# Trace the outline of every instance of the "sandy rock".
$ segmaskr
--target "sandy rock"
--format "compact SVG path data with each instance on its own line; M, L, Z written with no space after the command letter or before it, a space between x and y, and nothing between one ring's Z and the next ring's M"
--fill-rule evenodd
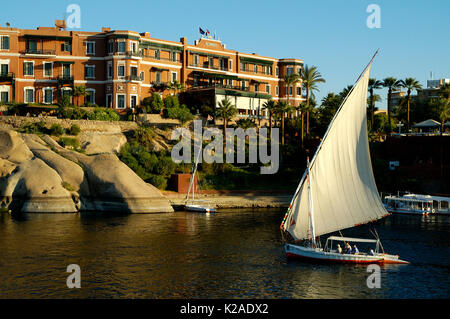
M62 187L62 180L55 170L46 165L43 161L38 158L34 158L19 165L17 170L4 181L0 185L0 193L3 200L11 202L11 208L23 212L31 213L52 212L77 212L71 193Z
M14 171L17 166L13 163L8 161L9 160L3 160L1 157L0 159L0 179L9 176Z
M120 149L127 141L126 137L121 133L106 134L102 133L87 132L83 132L78 136L80 141L81 146L85 151L87 155L106 153L119 153Z
M87 181L85 177L83 169L77 164L52 151L45 142L35 135L31 134L23 134L23 138L25 142L34 155L44 161L49 166L55 170L66 184L66 188L70 191L79 192L81 196L88 196L90 195Z
M91 194L95 194L95 198L91 198L96 208L100 210L139 213L164 212L173 212L173 209L168 201L161 193L158 189L146 183L113 154L103 154L89 157L79 157L88 177Z
M33 154L26 145L18 133L14 131L10 130L0 130L0 157L14 163L21 163L25 161L30 160L33 156Z

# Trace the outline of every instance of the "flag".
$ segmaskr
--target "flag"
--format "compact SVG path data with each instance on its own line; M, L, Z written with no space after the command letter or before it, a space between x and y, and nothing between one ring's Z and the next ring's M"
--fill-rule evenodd
M199 27L199 30L200 34L204 35L205 33L206 32Z
M210 32L207 28L206 30L206 35L209 35L210 33Z

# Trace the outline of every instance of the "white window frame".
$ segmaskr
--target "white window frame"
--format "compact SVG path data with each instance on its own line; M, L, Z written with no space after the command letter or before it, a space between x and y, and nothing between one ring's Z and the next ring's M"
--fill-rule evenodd
M9 35L0 35L0 51L10 51L11 47L11 39ZM9 38L9 48L7 49L3 48L3 38Z
M46 77L53 77L53 62L43 62L43 76ZM52 74L48 75L45 74L46 70L46 65L49 64L51 65L51 73Z
M117 50L118 53L122 53L125 54L126 52L126 41L124 40L116 42L118 43ZM122 51L120 51L120 44L123 43L124 45L124 50Z
M6 92L8 95L8 101L6 102L10 102L11 100L11 93L10 86L5 85L3 86L0 85L0 98L1 98L1 94ZM1 99L0 100L1 103Z
M198 54L194 54L193 57L193 64L194 66L198 66L199 64L199 56Z
M112 79L113 77L113 63L112 61L108 61L107 66L107 77L108 79Z
M95 55L96 53L96 45L95 41L86 41L86 55ZM88 52L89 44L92 44L93 46L93 52Z
M11 72L10 71L10 60L8 59L4 60L0 60L0 74L1 72L1 66L3 65L7 65L8 71L7 73Z
M130 47L129 45L130 50L128 51L136 53L140 50L139 49L138 42L136 41L130 41ZM135 45L136 50L133 49L133 45Z
M229 69L232 70L233 66L232 68L233 64L233 60L229 59L228 62L229 60Z
M125 63L118 63L117 68L117 75L119 79L124 79L126 76L126 70ZM119 73L120 67L123 67L124 70L123 75L120 75L120 71Z
M24 76L29 77L34 77L35 73L35 61L24 61L23 64L24 71L23 72ZM25 74L25 72L27 68L25 66L26 63L32 63L33 67L33 74L29 75L30 74Z
M88 74L86 71L85 78L86 79L95 79L96 77L95 72L96 74L95 69L95 65L85 65L85 70L88 70L86 69L92 67L93 69L93 76L88 76Z
M129 104L131 109L134 109L134 107L132 107L132 97L136 97L136 107L137 107L139 103L139 99L137 94L130 94L130 102Z
M104 105L108 108L112 108L113 104L113 94L107 94L106 97L106 105ZM108 96L110 99L111 103L109 106L108 103Z
M266 84L266 93L270 94L271 90L270 84Z
M96 90L92 88L88 88L87 87L86 92L91 92L90 95L92 97L93 101L93 104L91 101L90 104L95 105L96 103L96 98L95 93L96 95Z
M126 104L126 94L122 93L116 93L116 103L115 108L118 109L126 109L127 105ZM123 96L124 98L124 107L119 107L119 96Z
M52 87L44 87L42 90L43 94L42 99L42 103L45 104L53 104L54 98L54 88ZM47 102L45 101L46 95L45 91L50 90L52 94L51 102Z
M61 89L61 97L64 96L64 91L67 91L72 92L72 89L68 87L64 87L62 88ZM69 94L69 95L71 102L73 98L72 94Z
M177 73L178 72L173 72L172 70L171 75L171 82L174 82L178 80ZM175 75L175 80L174 78Z
M27 103L35 103L36 98L35 95L36 91L35 93L35 87L32 87L28 86L23 88L24 92L24 102ZM27 98L27 93L26 95L27 90L32 90L33 92L33 101L28 101Z

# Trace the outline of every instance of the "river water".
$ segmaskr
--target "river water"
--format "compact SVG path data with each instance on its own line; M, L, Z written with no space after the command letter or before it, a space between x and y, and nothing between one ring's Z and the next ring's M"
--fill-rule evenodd
M366 282L369 275L366 266L313 264L296 261L287 261L281 248L279 226L284 210L231 211L208 215L183 212L160 214L113 216L105 214L33 214L17 217L0 213L0 298L240 298L450 298L450 216L389 216L375 225L386 251L397 254L403 259L410 261L409 265L387 265L381 267L381 288L369 289ZM66 285L67 274L66 269L69 264L78 264L81 269L81 289L68 289ZM344 230L343 235L370 238L367 226Z

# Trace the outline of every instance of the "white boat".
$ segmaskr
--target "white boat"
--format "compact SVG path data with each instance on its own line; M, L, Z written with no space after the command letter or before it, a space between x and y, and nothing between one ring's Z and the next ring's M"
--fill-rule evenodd
M212 207L211 207L207 204L202 204L206 202L205 201L199 200L195 200L195 184L194 186L195 177L197 170L199 159L201 153L201 149L200 149L197 156L196 160L193 166L190 182L187 195L186 196L185 203L185 207L184 207L186 211L205 213L216 213L216 209ZM189 197L192 192L192 198Z
M285 251L288 258L300 258L312 261L347 263L408 263L397 256L385 253L378 235L374 232L376 239L364 239L333 236L328 238L323 249L319 236L375 221L389 215L383 205L377 190L372 170L368 140L366 106L369 76L373 58L361 75L337 111L326 132L311 162L308 160L306 169L280 227ZM349 244L375 244L375 249L357 253L340 253L332 247L333 241L342 241Z
M384 197L383 201L386 208L389 212L399 214L416 214L420 215L439 214L450 215L450 198L446 197L407 193L403 195L389 195Z

